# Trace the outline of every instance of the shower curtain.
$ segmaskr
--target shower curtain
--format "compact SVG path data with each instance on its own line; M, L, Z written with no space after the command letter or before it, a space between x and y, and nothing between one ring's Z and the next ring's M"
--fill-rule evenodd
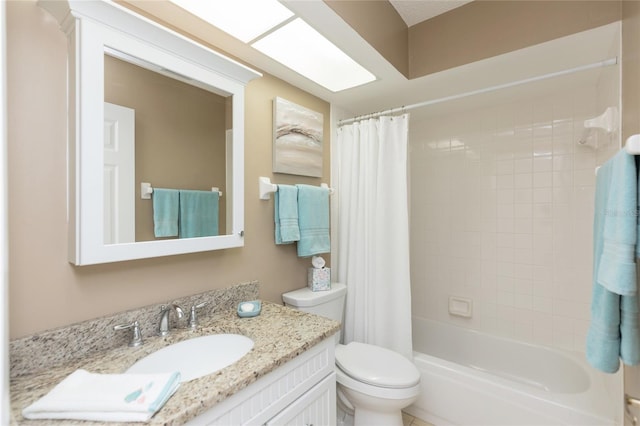
M337 279L347 285L347 291L344 328L344 343L355 341L386 347L412 359L411 305L409 256L407 165L408 113L400 116L369 119L339 127L337 140L338 161L337 184L339 188L337 222L338 235L337 250Z

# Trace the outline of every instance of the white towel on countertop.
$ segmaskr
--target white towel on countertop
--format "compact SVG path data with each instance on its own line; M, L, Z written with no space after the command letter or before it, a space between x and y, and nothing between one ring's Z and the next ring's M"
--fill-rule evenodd
M176 391L180 383L180 373L148 374L98 374L79 369L72 373L57 385L47 394L23 410L23 417L30 419L64 419L125 422L141 422L148 421Z

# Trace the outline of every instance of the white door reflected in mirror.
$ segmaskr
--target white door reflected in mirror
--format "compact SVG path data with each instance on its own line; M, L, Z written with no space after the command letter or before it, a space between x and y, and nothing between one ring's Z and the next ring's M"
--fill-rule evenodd
M105 102L104 107L104 244L130 243L135 241L135 113L133 109Z

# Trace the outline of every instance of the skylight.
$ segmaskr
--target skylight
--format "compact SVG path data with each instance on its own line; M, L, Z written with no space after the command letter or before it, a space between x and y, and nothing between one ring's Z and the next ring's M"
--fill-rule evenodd
M261 38L252 44L254 48L280 62L295 71L334 92L343 90L375 80L375 76L361 66L300 18L299 17Z
M170 0L170 1L245 43L248 43L293 16L292 12L276 0Z
M249 43L252 47L305 77L334 92L358 86L376 80L375 76L356 62L317 31L276 0L170 0L170 1L245 43Z

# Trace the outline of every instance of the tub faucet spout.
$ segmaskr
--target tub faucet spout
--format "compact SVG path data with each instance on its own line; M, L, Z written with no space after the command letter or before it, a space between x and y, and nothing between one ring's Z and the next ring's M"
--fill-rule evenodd
M177 318L180 319L184 317L184 312L181 307L176 304L171 304L167 305L161 305L161 312L159 324L159 332L160 336L165 336L169 333L170 327L169 316L172 311L176 314Z

